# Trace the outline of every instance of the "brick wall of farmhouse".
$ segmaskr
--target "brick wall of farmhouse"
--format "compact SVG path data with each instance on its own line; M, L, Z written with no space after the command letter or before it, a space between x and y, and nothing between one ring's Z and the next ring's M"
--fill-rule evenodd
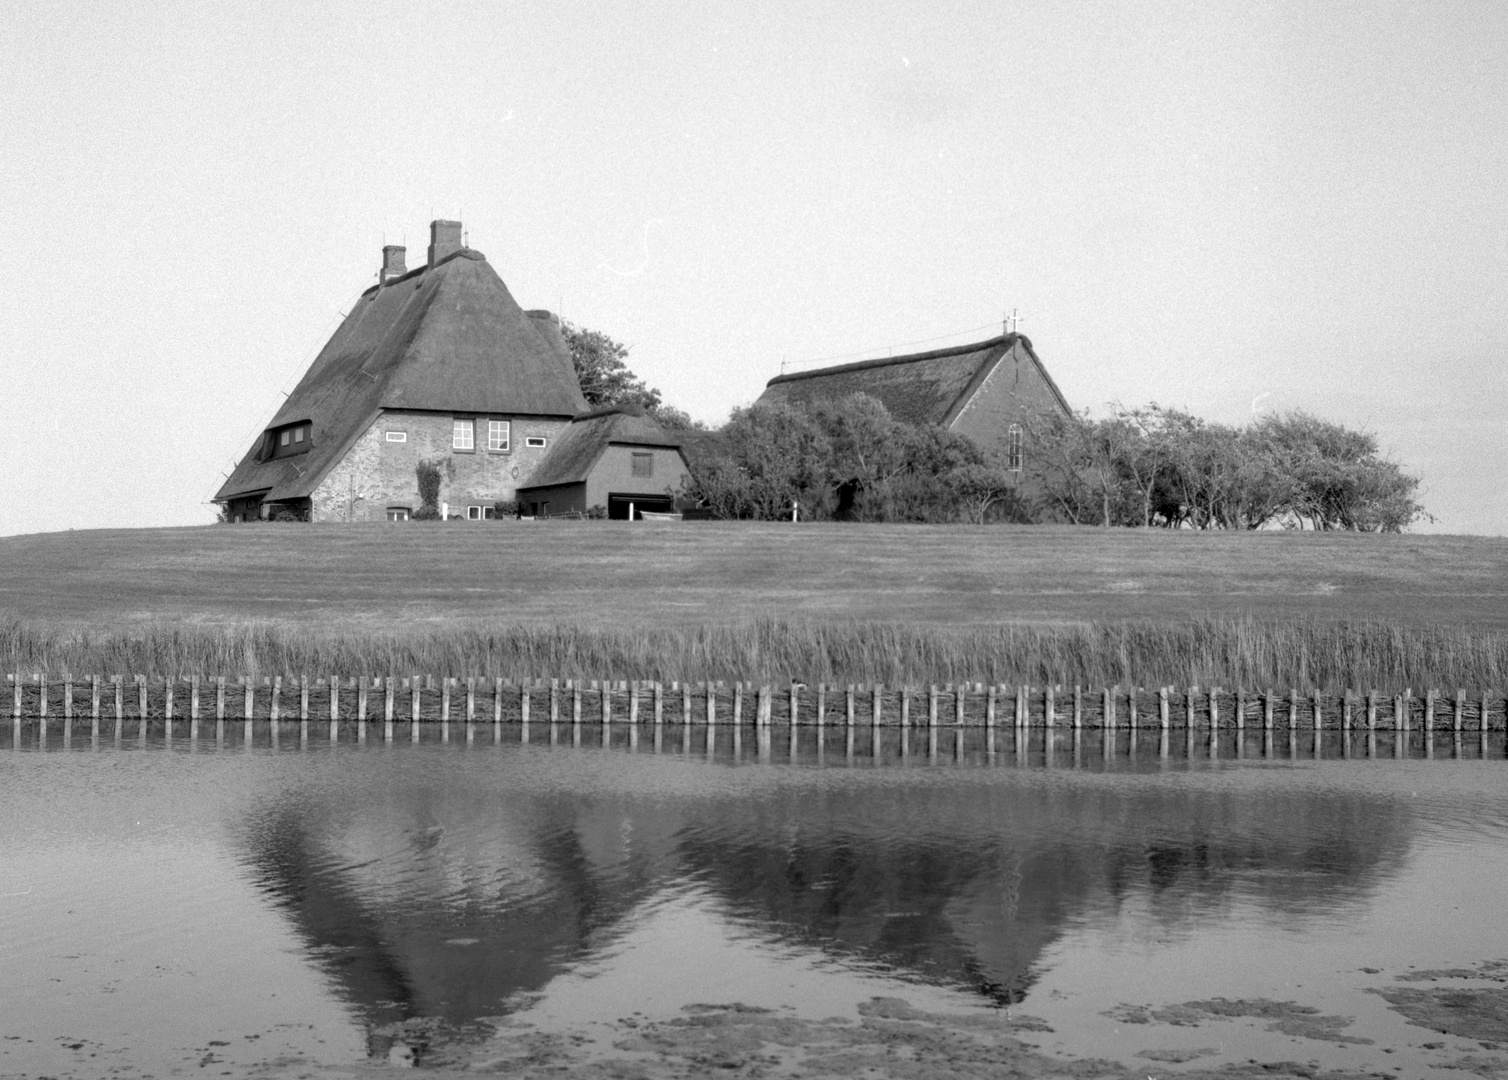
M952 425L952 429L968 436L984 446L995 446L1004 452L1007 433L1011 423L1019 423L1029 432L1038 416L1061 413L1061 406L1035 364L1020 345L1016 345L996 366L962 410Z
M565 419L385 411L355 442L312 494L312 521L383 521L390 507L420 508L416 467L421 460L435 462L441 471L440 504L449 504L450 513L464 515L468 505L489 506L500 500L511 500L548 451L549 443L568 425ZM476 421L472 451L453 448L453 422L460 417ZM509 421L509 451L488 450L488 419ZM525 441L531 437L546 439L545 447L528 447ZM388 433L402 433L403 441L391 441Z

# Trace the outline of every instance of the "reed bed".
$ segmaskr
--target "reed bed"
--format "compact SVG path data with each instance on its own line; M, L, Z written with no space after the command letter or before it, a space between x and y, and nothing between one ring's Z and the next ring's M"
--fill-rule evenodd
M1198 617L1175 623L1164 620L998 625L957 629L874 622L822 622L760 618L735 624L656 628L524 627L480 624L392 633L335 631L271 622L217 626L151 625L136 629L54 628L13 619L0 622L0 668L12 672L242 675L303 674L343 676L422 673L435 676L481 676L516 681L536 677L680 680L730 680L881 683L892 686L971 681L998 684L1167 685L1245 687L1310 687L1338 694L1347 688L1508 687L1508 633L1463 628L1402 626L1381 622L1266 622L1236 617Z

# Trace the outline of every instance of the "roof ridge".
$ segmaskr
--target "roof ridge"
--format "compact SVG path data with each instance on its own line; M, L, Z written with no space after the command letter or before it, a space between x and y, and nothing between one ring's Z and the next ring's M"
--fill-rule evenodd
M486 261L485 255L477 249L462 248L444 257L432 266L426 263L419 265L399 276L370 286L361 293L361 298L409 280L442 266L458 258L463 258L475 261Z
M973 343L900 356L874 359L778 375L768 381L767 386L837 373L863 370L966 354L1001 345L1011 346L1018 339L1030 350L1030 342L1023 334L1007 333Z

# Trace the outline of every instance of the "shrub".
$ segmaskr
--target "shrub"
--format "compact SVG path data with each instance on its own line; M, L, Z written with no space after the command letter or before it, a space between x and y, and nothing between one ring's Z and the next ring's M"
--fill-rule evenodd
M416 466L416 473L421 504L420 508L413 513L412 518L416 520L438 520L440 516L438 503L441 478L440 469L436 463L422 459Z

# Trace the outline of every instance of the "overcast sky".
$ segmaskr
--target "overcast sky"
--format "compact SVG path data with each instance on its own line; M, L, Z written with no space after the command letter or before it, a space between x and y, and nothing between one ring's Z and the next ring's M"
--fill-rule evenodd
M988 337L1009 308L1074 407L1163 402L1227 423L1298 407L1376 434L1386 452L1419 476L1438 531L1508 534L1508 2L1363 3L773 2L222 4L5 2L0 13L0 222L7 247L0 297L0 532L211 522L210 495L271 416L355 296L375 281L382 243L408 243L411 266L421 261L432 217L457 217L524 307L547 307L631 345L631 365L672 403L713 424L755 397L783 364L883 354Z

